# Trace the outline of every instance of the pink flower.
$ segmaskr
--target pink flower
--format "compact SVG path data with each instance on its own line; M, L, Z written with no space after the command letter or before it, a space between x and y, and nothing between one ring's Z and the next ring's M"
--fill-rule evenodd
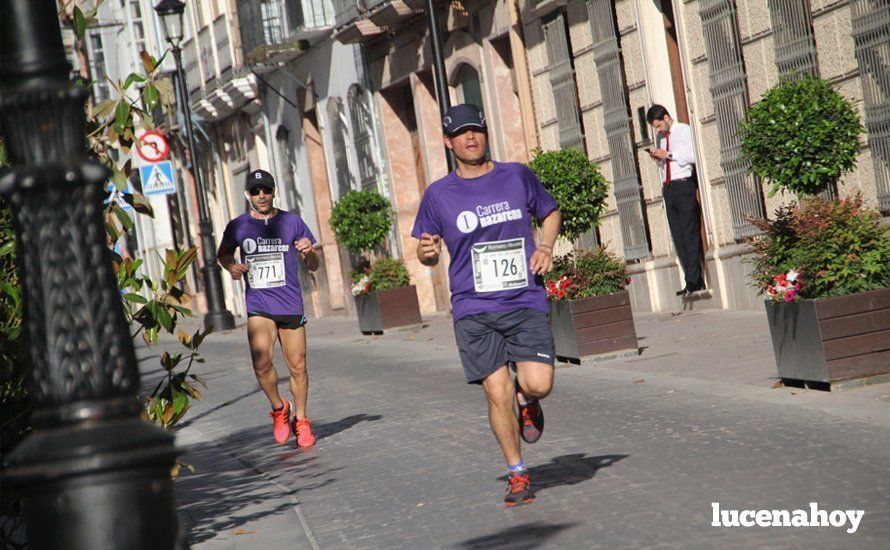
M787 302L791 302L793 301L795 296L795 292L792 290L787 291L784 296L784 301Z

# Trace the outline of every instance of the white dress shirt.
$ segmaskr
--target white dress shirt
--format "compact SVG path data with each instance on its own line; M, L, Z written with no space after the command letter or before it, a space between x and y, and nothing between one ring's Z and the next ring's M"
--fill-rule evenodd
M665 135L659 133L657 140L657 148L664 150L668 150L670 154L670 168L672 181L691 177L695 161L695 154L690 127L684 123L674 121L670 128L670 138L669 149L666 145ZM658 162L661 173L661 180L665 183L665 159Z

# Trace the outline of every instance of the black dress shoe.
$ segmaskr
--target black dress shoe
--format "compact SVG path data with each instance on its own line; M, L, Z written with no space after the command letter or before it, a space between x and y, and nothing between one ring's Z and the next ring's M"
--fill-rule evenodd
M677 291L676 292L676 296L683 296L689 293L688 287L686 287Z

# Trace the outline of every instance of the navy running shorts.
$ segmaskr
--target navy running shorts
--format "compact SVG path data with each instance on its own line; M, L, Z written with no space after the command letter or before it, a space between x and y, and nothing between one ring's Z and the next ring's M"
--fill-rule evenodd
M307 324L307 318L303 315L275 315L262 312L249 312L247 317L252 317L257 316L267 318L275 321L277 328L282 329L299 329Z
M553 336L550 325L549 314L538 310L526 308L512 311L476 314L461 318L454 323L455 335L460 357L468 384L479 384L505 364L528 361L554 365L555 352Z

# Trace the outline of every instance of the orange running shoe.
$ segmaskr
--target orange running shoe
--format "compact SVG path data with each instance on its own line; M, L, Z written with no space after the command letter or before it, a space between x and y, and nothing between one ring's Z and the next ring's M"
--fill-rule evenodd
M534 494L531 489L531 484L529 475L527 471L511 473L508 479L508 484L504 500L506 506L510 507L518 505L530 503L534 499Z
M295 418L292 424L292 428L296 438L297 447L310 447L314 445L316 440L312 432L308 418L300 419Z
M274 410L269 413L273 420L273 433L275 441L279 444L285 443L288 439L290 435L290 430L289 426L290 418L290 413L291 407L289 401L283 400L284 405L281 410Z

